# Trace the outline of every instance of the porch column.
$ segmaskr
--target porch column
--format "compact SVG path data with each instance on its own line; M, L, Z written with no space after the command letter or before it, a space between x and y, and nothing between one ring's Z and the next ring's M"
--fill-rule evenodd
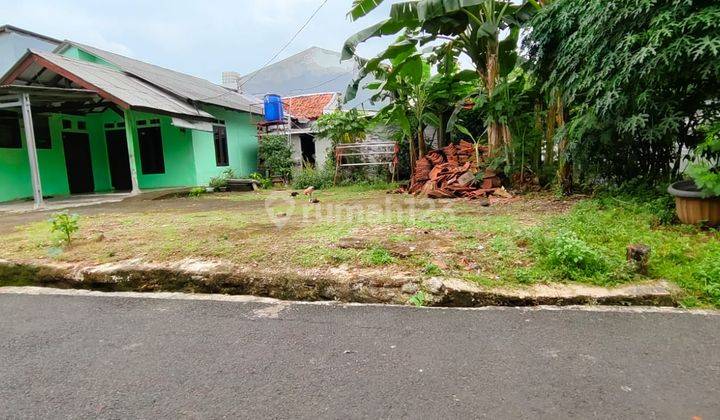
M44 207L43 197L39 169L33 124L30 99L28 93L21 93L20 98L21 106L23 117L25 137L27 146L31 174L34 202L34 208L39 209Z
M126 137L128 151L132 188L131 194L135 195L140 193L137 174L134 143L137 141L137 131L134 117L130 109L125 109L124 114Z

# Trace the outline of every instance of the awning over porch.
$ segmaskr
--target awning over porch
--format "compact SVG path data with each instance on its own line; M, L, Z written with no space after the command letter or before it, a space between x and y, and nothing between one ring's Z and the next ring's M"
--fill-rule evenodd
M38 113L43 112L102 112L113 104L101 98L96 92L87 89L69 88L62 88L39 86L28 86L2 85L0 88L0 108L20 107L21 95L27 93L32 97L34 109L32 111Z
M20 108L21 110L31 176L34 204L35 209L44 207L33 121L33 113L85 113L104 112L107 108L112 108L130 122L126 124L127 140L130 145L135 136L132 118L128 113L129 109L121 110L116 103L104 99L98 92L88 89L69 87L65 88L28 85L6 85L0 87L0 109ZM132 193L139 193L134 155L131 146L128 152L132 181Z
M29 51L0 79L0 109L21 108L29 161L35 207L43 207L43 197L38 165L37 151L33 129L32 113L98 113L111 109L124 117L133 194L139 192L133 144L137 137L136 125L132 111L148 112L172 117L175 125L196 130L212 131L211 122L216 121L212 115L200 109L191 101L187 101L130 74L112 67L75 59L51 53Z

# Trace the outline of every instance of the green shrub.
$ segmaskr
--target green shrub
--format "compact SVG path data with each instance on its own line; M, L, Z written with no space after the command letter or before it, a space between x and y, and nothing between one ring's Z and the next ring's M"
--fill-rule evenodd
M293 175L293 181L292 186L296 189L303 189L312 186L318 189L322 189L331 187L333 183L333 174L326 170L319 170L309 164L305 164L301 170L296 171Z
M249 175L249 179L255 180L259 183L261 188L266 189L272 188L273 184L271 180L268 178L257 172L254 172Z
M687 172L702 192L705 197L715 197L720 196L720 170L717 168L712 168L703 164L695 164L688 167Z
M228 181L237 177L233 169L229 168L221 172L221 175L211 178L208 185L213 188L217 189L219 188L223 188L228 186Z
M208 186L216 189L220 188L227 187L228 183L228 179L225 178L221 176L217 176L210 179Z
M693 277L704 284L703 291L709 300L716 306L720 306L720 260L716 258L708 258L703 260L693 274Z
M556 237L550 240L545 261L549 267L556 270L568 279L574 280L606 274L608 270L608 263L603 255L582 240L574 233L574 232L563 230Z
M704 129L706 136L705 140L695 151L696 158L698 162L689 166L687 170L688 173L695 183L702 191L705 196L720 196L720 121L712 126Z
M66 212L62 213L57 213L53 214L50 220L52 233L61 233L61 240L69 244L71 243L72 235L79 230L79 216L75 214L70 215Z
M206 192L205 188L201 187L195 187L190 190L188 194L189 197L199 197L205 193Z
M292 153L286 136L276 135L263 136L259 144L258 154L264 168L270 176L278 176L288 180L290 176L293 168Z
M236 174L232 168L226 168L222 173L222 177L224 177L226 179L234 179L238 178Z
M318 135L332 140L333 144L355 142L364 139L368 130L372 124L372 119L367 115L360 113L357 109L353 109L346 111L337 111L320 116L317 121L318 131Z
M637 215L650 215L655 219L651 225L669 225L677 222L674 197L667 193L667 184L655 185L643 179L635 179L623 183L618 186L608 185L604 187L595 189L594 193L596 197L593 201L603 208L621 208Z

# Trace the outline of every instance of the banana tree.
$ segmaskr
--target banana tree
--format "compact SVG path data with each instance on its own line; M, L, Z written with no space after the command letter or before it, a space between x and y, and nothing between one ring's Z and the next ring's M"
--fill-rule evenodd
M482 89L486 95L491 96L499 80L511 72L517 61L517 45L520 28L523 22L530 18L538 4L533 0L527 0L520 4L514 4L508 0L418 0L392 4L390 17L349 37L343 48L343 59L354 57L357 46L368 39L393 34L405 30L415 33L414 37L409 37L404 41L421 45L431 44L434 51L438 54L452 54L456 56L463 54L469 57L482 81ZM488 129L488 141L491 154L497 154L511 142L510 132L506 125L492 122ZM380 4L382 0L355 0L349 16L353 19L357 19L365 15ZM374 58L367 63L372 67L377 64ZM407 47L397 46L402 52Z
M426 151L426 144L424 136L424 129L430 118L426 111L429 97L428 92L425 86L431 78L429 65L418 52L406 56L397 57L388 63L380 63L375 67L374 75L377 81L366 86L375 92L372 98L375 101L383 101L389 103L377 113L376 119L385 122L391 121L397 123L409 143L411 171L413 171L416 159L423 156ZM355 88L351 87L347 94L348 100L353 98ZM365 69L370 68L366 63ZM401 38L398 42L404 42Z
M368 89L374 90L373 100L389 103L379 114L378 118L385 121L395 122L403 131L410 144L411 163L426 153L425 127L430 126L434 127L439 137L438 143L444 143L447 118L453 111L457 102L476 89L478 81L476 73L469 70L459 71L457 64L449 55L441 60L437 57L427 58L416 49L417 40L412 32L402 35L385 51L372 60L363 61L361 76L352 83L346 94L347 100L352 100L363 78L371 72L376 81L367 85ZM438 73L431 74L432 62L438 62Z
M449 122L458 104L465 104L465 98L477 91L479 81L477 73L471 70L460 70L457 61L453 56L448 54L444 57L430 57L431 62L437 62L437 72L425 87L428 91L428 111L437 119L432 125L437 128L438 146L443 147L447 145L449 130Z

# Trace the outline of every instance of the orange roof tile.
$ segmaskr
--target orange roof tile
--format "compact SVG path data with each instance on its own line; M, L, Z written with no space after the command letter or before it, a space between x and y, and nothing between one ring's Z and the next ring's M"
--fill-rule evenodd
M323 93L321 94L314 94L283 98L283 103L285 111L296 118L306 118L310 120L314 120L323 115L324 111L336 95L333 93Z

